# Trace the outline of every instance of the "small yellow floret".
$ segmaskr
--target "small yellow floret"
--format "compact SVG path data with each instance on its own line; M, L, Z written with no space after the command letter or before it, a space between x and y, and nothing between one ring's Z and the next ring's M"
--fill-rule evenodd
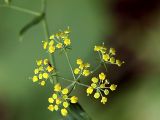
M105 55L102 55L103 60L107 62L109 59L109 55L107 54L103 54Z
M48 79L49 76L48 73L43 73L43 78Z
M49 61L48 59L44 59L43 63L44 61L44 65L47 65Z
M86 91L87 95L93 94L92 93L94 89L92 88L94 87L88 87Z
M40 66L42 64L42 60L38 60L36 61L38 66Z
M55 51L55 47L53 46L49 46L49 50L48 48L49 53L54 53Z
M48 108L50 111L54 111L54 106L53 105L49 105Z
M48 42L43 42L43 49L46 49L48 44Z
M112 91L116 90L117 86L118 85L112 84L110 87L110 88Z
M80 70L79 68L75 68L74 73L75 74L79 74Z
M73 96L70 98L72 104L73 103L77 103L78 101L78 97L74 96Z
M38 81L38 77L37 76L33 76L32 80L33 82L37 82Z
M63 107L66 108L70 105L69 104L68 102L63 102Z
M65 40L64 38L64 43L66 46L71 44L71 43L70 39L66 38Z
M68 112L66 109L61 109L61 112L62 116L67 116Z
M90 71L88 70L84 70L83 73L84 76L88 76L90 73Z
M104 81L106 76L103 72L99 74L99 79L103 81L103 79Z
M48 72L54 71L53 70L54 68L50 66L49 66L46 68Z
M82 59L77 59L77 64L80 65L83 63Z
M107 101L107 98L106 97L102 97L101 101L104 105Z
M39 70L40 69L35 69L34 72L36 74L38 74Z
M98 82L98 78L94 77L91 79L93 83L97 83Z
M48 98L48 102L51 103L55 102L54 101L54 99L52 98Z
M62 43L59 43L55 46L58 48L62 48Z
M41 81L40 85L43 86L45 85L45 81L43 81L45 80Z
M62 94L66 95L66 93L67 95L69 91L68 88L64 88L62 91Z
M58 95L57 97L57 94L54 93L52 96L53 99L57 99Z
M98 99L100 97L100 93L98 92L97 92L94 94L94 98Z
M58 82L54 87L54 91L58 91L56 92L61 91L61 86Z

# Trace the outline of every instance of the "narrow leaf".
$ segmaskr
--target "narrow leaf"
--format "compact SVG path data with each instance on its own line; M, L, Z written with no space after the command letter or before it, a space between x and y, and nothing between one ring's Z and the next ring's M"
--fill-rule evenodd
M40 22L41 22L41 19L42 21L45 15L43 12L41 15L36 17L27 24L21 29L19 34L21 39L22 39L23 34L24 34L32 27Z
M64 120L91 120L91 119L81 106L79 103L75 103L77 104L70 104L69 109L69 113L66 119Z

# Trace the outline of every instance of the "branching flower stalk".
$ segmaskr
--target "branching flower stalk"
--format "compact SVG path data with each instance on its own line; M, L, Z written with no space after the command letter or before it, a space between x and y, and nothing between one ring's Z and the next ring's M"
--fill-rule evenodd
M4 0L8 2L6 3L8 4L0 5L0 7L5 7L9 8L38 17L40 17L33 22L34 24L37 22L42 21L44 31L45 35L45 39L46 40L42 41L42 46L44 50L49 54L48 58L42 59L36 61L36 66L34 70L34 74L32 78L32 81L41 85L41 86L45 86L48 81L52 81L50 82L53 83L53 93L48 99L49 104L48 109L51 111L56 111L60 112L62 116L66 117L69 113L70 109L69 110L70 105L76 104L78 101L78 97L73 95L71 95L74 90L75 88L76 90L76 85L83 86L86 90L87 96L91 95L92 94L95 99L101 99L100 102L104 104L107 102L107 96L109 93L109 91L113 91L116 90L117 85L113 84L110 84L107 74L107 65L112 64L112 65L116 65L120 67L124 62L119 60L115 58L116 52L114 48L109 48L108 50L105 46L104 48L104 43L101 45L95 45L93 49L94 52L99 56L99 60L97 66L93 69L91 69L91 65L89 63L85 62L80 58L76 58L78 59L74 62L71 62L69 57L68 55L68 51L71 50L71 46L70 31L69 27L65 30L61 30L57 33L50 35L47 22L46 13L46 0L42 0L42 11L41 13L35 12L34 11L22 8L12 5L7 1L9 0ZM54 53L60 51L64 53L68 65L72 76L72 78L66 78L59 73L56 68L55 59ZM91 77L90 83L92 83L90 85L84 84L82 80L81 81L82 76L84 80L86 77ZM97 77L93 74L98 71L101 67L104 67L106 71L105 72L101 71ZM63 87L60 83L60 81L69 82L68 86ZM77 66L78 67L74 68L73 69L72 64L76 62ZM24 31L30 27L27 26ZM39 16L43 15L42 17Z

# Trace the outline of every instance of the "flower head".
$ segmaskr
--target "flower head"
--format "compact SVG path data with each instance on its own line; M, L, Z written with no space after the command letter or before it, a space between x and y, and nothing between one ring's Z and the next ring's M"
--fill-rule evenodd
M78 97L74 96L69 97L68 95L69 91L69 89L67 88L63 88L62 90L62 87L60 83L57 83L54 87L54 92L51 97L48 98L49 105L48 108L50 111L56 111L60 109L61 113L61 115L65 117L66 115L67 117L68 111L67 109L71 103L74 104L78 102Z
M92 95L90 94L94 94L94 98L97 99L99 99L101 96L101 103L105 104L107 101L107 97L106 97L109 93L109 89L112 91L116 89L117 85L112 84L112 85L109 86L109 83L107 79L106 80L106 76L103 72L99 74L99 78L95 77L92 77L91 81L92 81L91 85L86 89L87 96Z
M52 71L53 73L54 71L54 69L49 62L49 60L47 59L43 59L45 60L37 60L36 63L37 65L34 71L34 75L35 74L32 78L32 81L35 82L40 82L38 83L42 86L45 86L46 82L46 79L47 81L50 75Z

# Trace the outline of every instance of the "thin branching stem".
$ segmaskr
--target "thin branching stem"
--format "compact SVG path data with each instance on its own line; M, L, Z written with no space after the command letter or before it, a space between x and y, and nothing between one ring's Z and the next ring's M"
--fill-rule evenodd
M12 5L7 5L3 4L5 5L0 5L0 7L3 7L10 8L17 11L25 13L36 16L40 16L42 14L28 9L27 9L16 6Z

